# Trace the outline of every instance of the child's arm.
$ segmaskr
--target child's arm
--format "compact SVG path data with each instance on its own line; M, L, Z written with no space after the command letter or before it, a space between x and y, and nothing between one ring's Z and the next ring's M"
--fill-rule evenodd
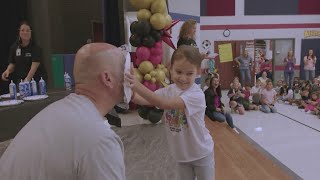
M132 99L131 99L133 103L140 105L151 105L148 101L139 95L138 93L134 92L133 93Z
M273 100L271 105L274 106L276 102L277 97L276 99L276 97L278 96L274 95Z
M318 105L318 102L316 101L311 100L310 103L310 104L314 106Z
M125 78L130 84L130 87L137 93L141 96L142 95L145 100L151 104L161 109L185 109L185 105L183 100L179 97L164 98L164 97L158 95L147 88L139 82L136 79L133 72L133 66L131 69L131 74L126 73Z
M261 100L260 101L262 105L267 105L267 101L263 94L261 94Z
M233 92L233 89L230 89L227 95L230 99L231 98L236 94Z

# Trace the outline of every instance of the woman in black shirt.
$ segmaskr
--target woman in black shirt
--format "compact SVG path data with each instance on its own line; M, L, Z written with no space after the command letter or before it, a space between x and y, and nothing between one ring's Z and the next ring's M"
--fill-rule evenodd
M226 112L224 105L221 101L221 96L222 98L220 84L218 77L212 77L210 81L210 85L208 89L203 93L205 93L206 105L207 107L205 113L208 117L210 119L214 121L223 122L227 121L228 125L235 131L238 133L238 132L234 126L233 124L233 120L231 114L228 112Z
M180 30L179 37L178 37L179 39L177 43L177 48L181 45L188 45L192 46L197 47L196 40L195 42L196 37L196 33L197 23L195 20L191 19L185 21L181 27Z
M19 39L10 47L9 60L9 64L6 70L2 74L2 80L9 81L9 76L10 74L14 75L10 77L16 84L21 80L26 81L30 81L33 77L37 81L39 81L41 77L47 82L47 74L42 62L41 61L41 51L40 47L33 42L31 38L31 26L25 21L20 24L19 33Z

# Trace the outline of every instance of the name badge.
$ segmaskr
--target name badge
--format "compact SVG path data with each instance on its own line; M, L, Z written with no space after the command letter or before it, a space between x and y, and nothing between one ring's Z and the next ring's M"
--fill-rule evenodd
M16 51L16 56L21 56L21 49L19 47Z
M27 53L26 52L25 57L31 57L32 56L31 53Z

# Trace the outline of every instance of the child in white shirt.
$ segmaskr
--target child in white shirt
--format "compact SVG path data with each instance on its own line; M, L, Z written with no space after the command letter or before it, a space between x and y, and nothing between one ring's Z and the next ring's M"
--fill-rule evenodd
M205 180L210 180L214 179L214 163L213 148L214 144L211 136L208 130L205 126L204 120L206 107L205 97L202 91L194 82L195 78L200 71L200 66L202 58L198 50L191 46L182 45L172 54L171 66L170 70L171 78L174 83L166 87L153 92L148 89L135 78L132 67L131 74L126 74L125 78L129 83L134 93L132 99L134 103L142 105L153 105L165 110L163 117L163 121L166 128L169 149L173 158L177 161L178 169L178 175L180 180L192 179Z
M277 94L273 87L272 81L268 80L266 83L266 87L261 93L262 97L261 98L262 107L259 109L263 112L268 113L273 112L271 113L276 113L277 111L274 105L275 105L276 100L276 96Z
M261 83L260 79L257 79L256 81L256 85L252 87L251 92L252 99L252 103L256 105L260 105L261 93Z

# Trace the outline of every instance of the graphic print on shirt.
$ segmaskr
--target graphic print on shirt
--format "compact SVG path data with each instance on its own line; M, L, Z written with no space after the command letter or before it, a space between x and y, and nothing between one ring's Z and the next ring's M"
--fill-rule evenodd
M186 116L184 112L180 110L170 110L166 112L165 117L165 123L168 124L170 131L173 132L178 133L182 131L182 129L184 129L188 128L188 125Z

